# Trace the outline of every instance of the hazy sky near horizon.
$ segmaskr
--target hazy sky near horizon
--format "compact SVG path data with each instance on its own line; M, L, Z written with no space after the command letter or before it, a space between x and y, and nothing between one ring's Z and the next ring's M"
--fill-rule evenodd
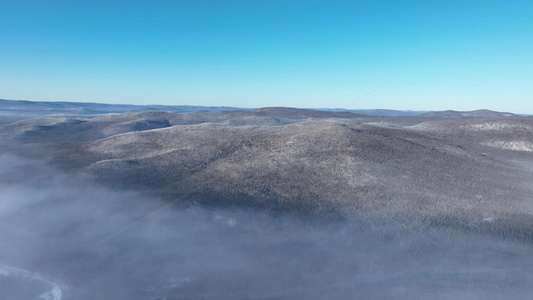
M55 101L73 101L114 103L258 107L271 106L409 109L413 110L470 109L484 108L533 114L533 1L313 1L277 0L99 1L50 1L2 0L0 8L0 98Z

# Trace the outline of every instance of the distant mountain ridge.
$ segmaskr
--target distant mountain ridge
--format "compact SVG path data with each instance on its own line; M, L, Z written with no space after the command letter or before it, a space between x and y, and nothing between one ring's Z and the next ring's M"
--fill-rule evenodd
M423 114L427 112L428 111L421 111L403 110L381 109L334 109L322 108L317 110L332 111L347 111L356 113L360 114L376 116L414 116Z
M422 117L427 117L448 119L461 118L480 118L501 117L505 117L518 116L514 114L507 112L501 112L483 109L478 110L470 111L456 111L452 110L440 111L434 111L425 113L420 115Z
M315 118L320 116L315 112L324 112L337 113L337 117L342 116L350 116L349 113L354 114L372 116L395 117L405 117L414 116L443 119L466 118L507 117L517 115L507 112L500 112L483 109L472 111L456 111L452 110L440 111L421 111L401 110L379 109L369 109L309 108L305 109L285 107L245 108L222 106L166 105L142 105L120 104L112 104L81 102L56 102L42 101L12 100L0 99L0 115L11 115L38 116L58 114L81 115L93 115L111 113L118 113L152 111L162 111L182 113L199 111L216 112L246 111L253 110L259 113L267 113L275 111L279 113L283 110L290 115L303 114L307 116L314 115Z
M28 115L70 114L75 115L117 113L151 111L189 112L202 110L209 111L221 111L244 110L244 108L228 107L223 106L219 107L176 105L178 106L164 105L141 105L119 104L90 103L88 102L56 102L38 101L16 100L10 100L0 99L0 114L9 114L17 110L17 114L24 113Z

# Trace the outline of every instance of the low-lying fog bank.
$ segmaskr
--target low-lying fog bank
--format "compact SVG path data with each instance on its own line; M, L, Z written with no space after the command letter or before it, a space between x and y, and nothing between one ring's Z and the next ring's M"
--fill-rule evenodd
M304 219L289 215L274 215L262 212L236 209L179 208L134 192L111 190L93 183L89 177L62 173L43 162L0 155L0 264L27 270L57 284L62 290L62 300L79 299L389 299L528 299L533 292L533 248L527 244L448 229L422 229L404 221L381 220L368 215L340 220ZM29 277L25 283L14 275L0 272L0 290L9 292L12 299L28 299L28 292L36 293L30 297L58 300L34 287L37 283Z

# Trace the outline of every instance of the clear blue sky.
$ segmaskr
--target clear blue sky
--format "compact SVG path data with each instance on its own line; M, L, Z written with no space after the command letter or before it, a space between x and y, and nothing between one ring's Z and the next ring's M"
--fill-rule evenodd
M147 104L178 104L252 107L275 106L314 107L379 108L422 110L456 109L465 110L484 108L533 114L533 1L311 1L276 0L100 1L48 1L0 0L0 98L36 100ZM388 84L354 103L350 103L388 82Z

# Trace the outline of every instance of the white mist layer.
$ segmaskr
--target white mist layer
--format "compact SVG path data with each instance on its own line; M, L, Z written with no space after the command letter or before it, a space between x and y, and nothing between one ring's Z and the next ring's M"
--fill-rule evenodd
M355 299L421 299L527 299L533 291L533 250L530 245L447 229L420 229L405 220L380 219L365 215L337 222L234 209L180 208L168 206L161 210L168 202L137 193L111 190L95 184L87 177L62 173L39 161L31 161L11 156L0 156L0 263L41 274L42 278L52 278L57 286L66 287L56 300L75 299Z

